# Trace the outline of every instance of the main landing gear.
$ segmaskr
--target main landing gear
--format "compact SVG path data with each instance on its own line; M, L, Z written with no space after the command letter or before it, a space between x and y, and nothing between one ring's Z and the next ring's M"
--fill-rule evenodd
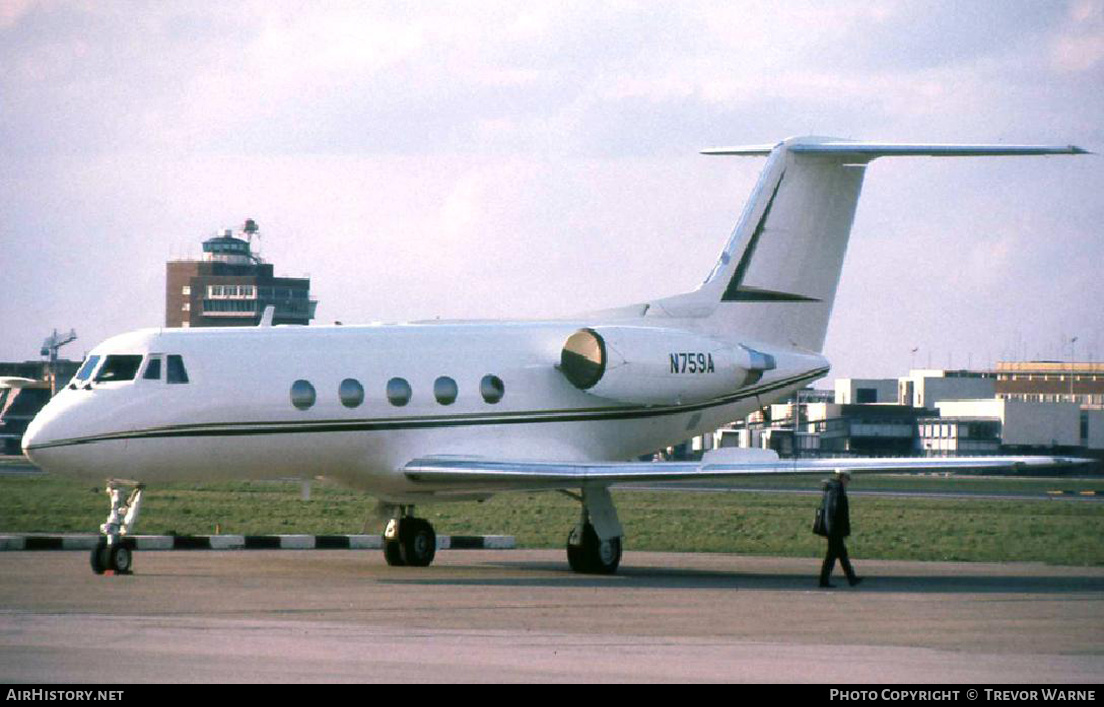
M137 520L140 509L144 485L109 480L106 491L111 499L111 509L105 523L100 526L102 536L91 552L90 563L93 571L97 574L104 574L107 570L118 574L131 574L135 544L128 536ZM134 486L124 501L122 486Z
M399 566L425 567L431 564L435 556L436 548L436 534L431 524L427 521L413 516L413 506L398 506L395 510L399 514L391 518L387 524L383 537L384 553L388 565Z
M589 522L577 525L569 534L567 544L567 553L569 565L574 572L585 574L612 574L616 572L622 556L621 537L610 538L604 541L599 538L593 526Z
M569 565L574 572L586 574L612 574L617 571L622 555L622 544L623 532L607 487L584 488L582 496L582 509L579 521L569 534L566 548Z

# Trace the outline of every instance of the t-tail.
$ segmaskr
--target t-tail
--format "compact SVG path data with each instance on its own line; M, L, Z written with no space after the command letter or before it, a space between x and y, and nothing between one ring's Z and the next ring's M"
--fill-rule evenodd
M768 156L768 160L740 218L717 263L701 286L693 292L651 301L635 310L646 318L675 318L704 333L722 335L737 332L750 340L816 352L822 350L866 167L875 158L891 156L1001 156L1083 154L1086 150L1071 146L891 144L855 142L835 138L797 137L769 146L732 147L703 150L708 155Z

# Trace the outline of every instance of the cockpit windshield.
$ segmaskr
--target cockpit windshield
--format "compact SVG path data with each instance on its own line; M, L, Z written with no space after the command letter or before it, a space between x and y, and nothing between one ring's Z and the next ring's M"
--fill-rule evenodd
M185 368L182 356L178 355L169 355L167 358L167 382L171 384L185 384L189 382L188 374Z
M88 380L99 362L101 357L98 355L88 356L76 374L75 379L82 382Z
M91 355L84 361L68 388L75 389L81 387L86 390L93 390L93 383L106 383L134 381L141 375L142 381L158 381L163 380L171 384L190 383L182 355L172 354L152 354L145 356L138 354ZM141 366L145 360L145 367Z
M143 357L139 355L108 355L104 363L95 378L95 382L110 382L129 381L135 378Z

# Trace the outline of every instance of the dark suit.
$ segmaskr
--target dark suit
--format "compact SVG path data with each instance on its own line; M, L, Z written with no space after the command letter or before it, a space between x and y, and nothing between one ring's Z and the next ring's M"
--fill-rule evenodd
M857 577L849 560L844 540L850 533L849 505L843 483L838 479L833 479L826 483L823 500L824 518L828 544L827 553L822 565L820 577L820 586L829 586L829 579L837 558L851 585L857 583Z

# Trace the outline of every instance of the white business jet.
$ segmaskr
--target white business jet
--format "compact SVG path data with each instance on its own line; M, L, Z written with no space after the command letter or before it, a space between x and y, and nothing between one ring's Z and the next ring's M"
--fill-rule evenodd
M31 461L53 475L107 480L113 506L92 559L94 570L130 571L134 545L127 537L137 517L143 485L177 481L326 476L376 497L389 520L384 535L385 557L391 565L426 566L435 558L435 532L428 521L414 516L414 506L425 502L481 498L511 490L563 490L581 501L580 519L567 538L568 564L579 573L613 573L621 560L623 532L609 490L614 484L783 474L971 468L1056 463L1049 457L846 459L784 461L766 450L717 450L696 463L627 461L737 420L800 389L830 371L822 348L867 163L886 156L994 156L1082 154L1075 146L907 145L803 137L773 145L706 150L706 154L769 156L762 175L716 265L697 290L612 310L547 321L446 322L324 327L266 326L251 328L145 329L112 338L94 348L73 380L34 420L21 443Z

